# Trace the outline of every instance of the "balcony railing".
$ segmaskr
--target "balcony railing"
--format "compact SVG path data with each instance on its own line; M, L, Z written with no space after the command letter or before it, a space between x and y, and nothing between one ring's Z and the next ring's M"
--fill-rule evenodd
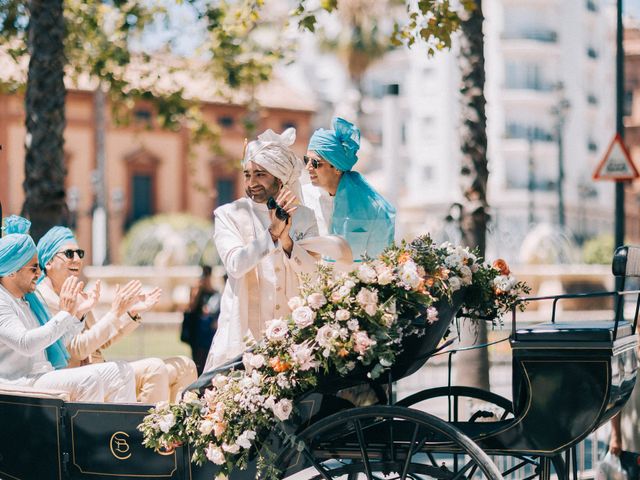
M549 82L541 81L530 80L530 81L525 80L509 79L507 77L507 81L505 83L505 88L509 90L532 90L542 92L550 92L556 89L554 84Z
M502 34L502 38L505 40L531 40L548 43L553 43L557 42L557 32L550 30L525 30L523 31L507 31Z

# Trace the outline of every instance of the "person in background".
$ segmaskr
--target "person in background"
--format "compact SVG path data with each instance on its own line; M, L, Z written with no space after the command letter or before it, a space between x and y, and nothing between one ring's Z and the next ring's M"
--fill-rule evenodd
M79 333L66 339L66 347L71 355L69 366L93 365L105 362L102 350L128 335L142 323L142 314L150 310L159 300L162 291L157 288L146 294L142 294L142 284L138 281L131 281L121 288L117 288L110 310L102 316L95 315L92 310L87 311L84 321L84 329ZM66 227L56 226L49 230L40 240L37 245L39 265L43 273L38 286L38 291L52 312L57 313L59 309L59 298L61 287L69 277L82 275L84 252L79 246L73 232ZM160 401L175 401L182 390L193 382L197 377L195 363L183 355L164 359L150 357L128 362L135 374L137 401L144 403L156 403ZM98 281L95 288L89 295L99 296L100 285Z
M197 286L191 288L189 308L185 311L181 336L181 340L190 345L194 361L199 375L203 372L208 352L217 328L218 318L220 311L221 294L212 286L212 267L204 264Z
M304 160L312 183L303 187L303 203L313 209L317 220L320 235L339 235L348 241L355 262L365 255L375 257L394 241L395 227L395 210L364 178L361 174L352 170L358 159L357 152L360 147L360 131L356 126L339 117L332 120L332 130L320 129L315 131L310 140Z
M123 362L112 362L67 369L69 357L62 340L78 333L84 327L79 318L95 304L94 299L81 295L84 284L75 277L68 278L61 284L57 313L52 316L35 291L40 269L38 263L36 245L27 233L31 223L22 217L12 216L6 219L4 231L8 234L0 239L0 383L32 387L38 389L55 389L67 392L71 401L131 403L135 402L135 384L133 372L130 366Z

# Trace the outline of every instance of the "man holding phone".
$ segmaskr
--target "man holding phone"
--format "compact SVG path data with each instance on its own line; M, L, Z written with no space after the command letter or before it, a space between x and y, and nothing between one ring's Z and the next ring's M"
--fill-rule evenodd
M289 147L295 142L295 129L289 128L280 135L269 129L247 145L242 162L246 197L215 209L215 227L214 238L217 250L225 267L228 278L222 297L217 331L212 343L205 367L205 373L242 353L246 349L245 337L249 336L258 341L262 336L268 321L289 314L288 299L298 293L298 274L314 272L317 259L303 247L301 241L319 235L313 210L300 205L300 176L304 165Z

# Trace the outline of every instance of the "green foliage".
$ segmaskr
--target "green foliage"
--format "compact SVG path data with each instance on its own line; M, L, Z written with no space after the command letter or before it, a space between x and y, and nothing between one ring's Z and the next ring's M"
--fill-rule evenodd
M584 262L588 264L611 264L615 248L613 235L609 234L602 234L584 242L582 255Z
M190 214L161 214L138 221L128 231L122 243L122 256L124 265L154 265L160 252L169 263L189 265L209 264L215 265L220 263L212 238L213 234L213 223Z

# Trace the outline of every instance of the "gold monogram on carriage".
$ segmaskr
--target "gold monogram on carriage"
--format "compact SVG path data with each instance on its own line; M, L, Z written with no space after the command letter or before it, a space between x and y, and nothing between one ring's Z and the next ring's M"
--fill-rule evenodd
M116 459L121 460L126 460L132 456L131 449L129 445L127 440L129 436L126 432L121 431L117 431L112 435L110 439L110 443L109 447L112 454Z

